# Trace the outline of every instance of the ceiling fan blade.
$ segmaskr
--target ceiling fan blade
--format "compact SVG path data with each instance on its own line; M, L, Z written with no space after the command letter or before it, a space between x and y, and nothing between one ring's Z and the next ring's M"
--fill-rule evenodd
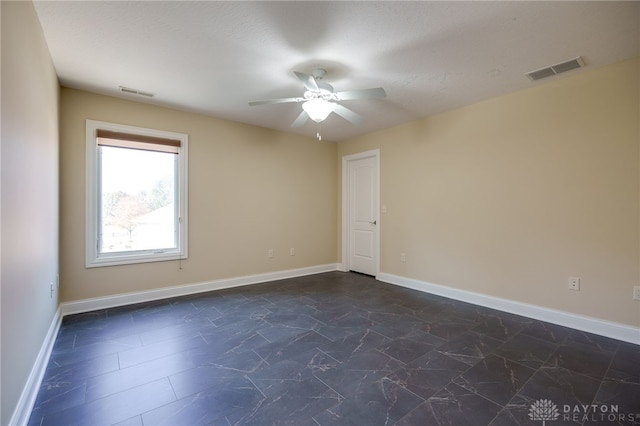
M382 88L372 88L370 89L364 89L360 90L348 91L337 92L336 96L338 100L346 100L367 99L382 98L386 97L386 91Z
M295 98L287 98L271 99L248 102L250 106L255 106L269 104L284 103L297 102L301 102L305 100L304 98L297 97Z
M315 78L309 75L295 71L294 70L295 75L302 81L306 89L311 91L318 92L319 88L315 79Z
M360 124L364 121L362 117L349 109L337 103L333 111L334 112L353 124Z
M296 119L291 125L292 128L299 127L300 127L306 122L309 117L306 111L303 110Z

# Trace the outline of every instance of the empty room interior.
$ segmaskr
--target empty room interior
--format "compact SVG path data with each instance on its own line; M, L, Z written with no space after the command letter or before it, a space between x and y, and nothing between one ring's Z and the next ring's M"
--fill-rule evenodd
M590 2L62 2L1 1L1 31L1 425L432 425L640 424L640 2Z

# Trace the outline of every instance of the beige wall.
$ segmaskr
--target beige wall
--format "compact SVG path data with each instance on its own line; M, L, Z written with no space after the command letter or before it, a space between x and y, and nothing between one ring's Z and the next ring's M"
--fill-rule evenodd
M335 189L337 176L335 144L199 115L64 88L61 97L61 301L69 301L261 273L336 263L335 212L337 208ZM189 134L189 259L182 261L182 271L177 261L85 269L85 119L91 119ZM268 260L266 251L272 247L276 257ZM288 254L291 247L296 249L295 257Z
M344 155L380 147L381 155L381 204L388 206L381 218L381 272L640 327L640 302L632 300L632 286L640 284L639 257L639 176L640 58L535 85L529 89L347 141L338 145L338 164ZM568 276L581 277L581 292L567 290ZM400 252L407 254L407 263L400 263Z
M2 46L1 111L1 342L1 404L0 424L7 425L13 414L57 309L59 294L50 292L50 283L55 283L58 270L58 114L59 88L57 79L33 5L29 2L11 2L2 1L0 5Z

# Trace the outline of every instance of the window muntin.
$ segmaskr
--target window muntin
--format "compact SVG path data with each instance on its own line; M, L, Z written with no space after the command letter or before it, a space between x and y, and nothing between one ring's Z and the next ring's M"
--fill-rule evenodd
M87 251L86 266L91 267L179 259L187 256L186 240L186 165L187 135L87 120Z

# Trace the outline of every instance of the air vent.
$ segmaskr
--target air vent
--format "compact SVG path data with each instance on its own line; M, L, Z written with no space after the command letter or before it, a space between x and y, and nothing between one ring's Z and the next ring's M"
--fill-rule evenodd
M568 61L527 73L526 76L533 81L535 81L579 68L584 67L585 65L581 57L577 57Z
M148 97L153 97L154 95L153 93L145 92L135 89L121 86L119 87L121 92L131 94Z

